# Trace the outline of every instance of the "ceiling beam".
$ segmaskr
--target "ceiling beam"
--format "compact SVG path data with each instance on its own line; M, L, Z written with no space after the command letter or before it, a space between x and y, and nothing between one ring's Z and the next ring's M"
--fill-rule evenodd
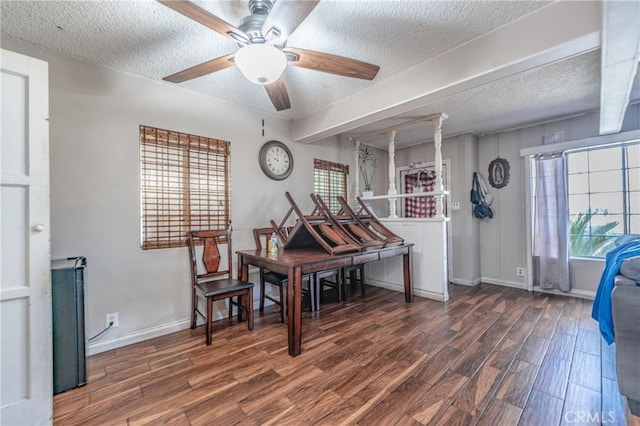
M379 82L310 115L294 121L292 138L296 141L310 143L384 119L404 113L451 95L547 64L596 49L600 46L601 11L599 2L560 2L555 2L500 28Z
M600 107L600 134L618 133L621 129L635 77L637 73L640 50L640 1L603 1L602 22L601 86Z

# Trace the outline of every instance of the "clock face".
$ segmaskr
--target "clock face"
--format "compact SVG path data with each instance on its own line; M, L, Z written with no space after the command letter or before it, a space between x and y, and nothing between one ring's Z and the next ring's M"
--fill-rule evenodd
M271 141L264 144L260 151L259 160L261 168L267 176L275 180L280 180L284 179L290 175L293 169L293 157L289 149L282 142L276 141Z

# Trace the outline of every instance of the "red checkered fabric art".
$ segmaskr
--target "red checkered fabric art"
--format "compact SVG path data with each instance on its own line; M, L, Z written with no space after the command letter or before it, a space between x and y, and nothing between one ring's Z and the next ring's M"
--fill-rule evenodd
M427 196L423 197L417 197L405 198L405 217L410 218L427 218L434 217L436 213L436 200L435 196ZM430 192L435 190L435 171L428 171L420 173L420 181L422 184L422 192ZM413 193L418 180L418 173L414 174L407 174L405 177L405 193Z

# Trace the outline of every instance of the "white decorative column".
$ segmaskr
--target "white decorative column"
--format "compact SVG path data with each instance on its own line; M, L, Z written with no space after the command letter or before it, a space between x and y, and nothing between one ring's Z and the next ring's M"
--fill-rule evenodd
M436 179L435 186L435 192L439 193L436 197L436 217L444 217L443 200L443 196L442 192L444 191L442 175L442 154L441 150L442 144L442 123L448 116L443 113L432 120L435 128L434 132L435 162Z
M353 205L357 207L357 203L356 199L360 194L359 176L360 160L359 149L360 151L360 141L358 140L353 141L353 138L348 138L353 142L354 150L355 165L356 165L354 172L355 176L355 193L353 199Z
M389 183L388 194L389 196L398 194L397 193L395 178L395 140L396 130L391 130L393 131L388 132L389 142L388 150L389 154L389 167L388 171L389 177ZM396 198L389 198L389 218L398 218L397 214L396 205Z

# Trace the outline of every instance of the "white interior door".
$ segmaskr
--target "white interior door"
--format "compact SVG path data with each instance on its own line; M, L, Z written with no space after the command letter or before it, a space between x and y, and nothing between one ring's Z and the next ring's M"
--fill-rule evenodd
M50 268L49 138L48 115L48 66L45 62L2 49L0 66L1 70L0 91L1 102L0 179L1 194L0 201L0 378L0 425L35 425L52 424L52 332Z

